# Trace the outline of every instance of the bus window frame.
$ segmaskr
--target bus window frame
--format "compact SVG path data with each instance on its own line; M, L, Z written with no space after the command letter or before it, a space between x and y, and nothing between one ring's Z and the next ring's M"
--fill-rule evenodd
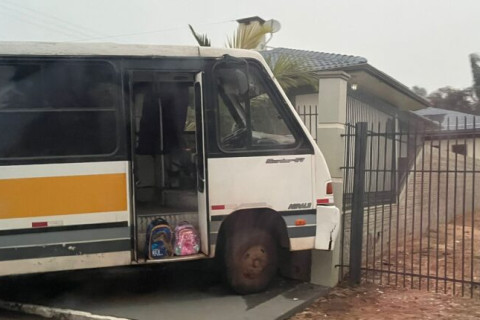
M46 65L54 63L68 63L77 64L101 63L107 65L111 68L113 84L117 85L120 93L117 100L117 104L110 108L55 108L57 109L40 108L34 110L31 108L12 109L0 110L0 113L6 112L17 113L23 112L36 113L59 112L113 112L116 126L115 131L115 145L111 152L107 153L89 154L65 155L32 156L18 157L0 157L0 164L15 162L24 162L47 163L52 160L58 160L54 162L71 162L76 160L83 161L91 159L94 161L101 159L111 158L117 155L122 150L122 124L126 122L125 114L125 99L123 75L122 68L116 65L121 65L121 61L115 61L115 59L61 56L57 57L27 57L21 56L19 57L0 57L0 65L30 65L38 64L42 69ZM123 147L126 151L126 146Z
M220 157L243 156L281 155L296 154L314 154L314 149L290 108L287 101L283 97L279 91L279 89L272 79L270 75L259 61L251 58L244 59L248 64L248 70L255 69L259 80L276 109L282 118L295 139L295 143L290 145L268 146L255 146L249 145L244 148L234 149L226 149L222 146L220 130L219 99L220 94L216 80L215 70L222 62L220 59L212 68L212 83L213 91L212 102L214 111L215 135L214 139L216 146L220 152Z

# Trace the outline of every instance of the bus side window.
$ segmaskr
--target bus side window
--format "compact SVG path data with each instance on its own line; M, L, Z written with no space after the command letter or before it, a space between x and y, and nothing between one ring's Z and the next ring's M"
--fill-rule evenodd
M0 124L3 134L0 144L0 159L20 158L71 157L112 154L118 147L117 116L121 100L121 91L113 67L106 62L94 61L70 61L66 59L60 59L56 61L28 60L12 63L0 61Z
M35 99L32 84L31 77L35 77L40 71L40 67L33 65L24 65L20 66L14 65L0 65L0 110L12 108L23 108L28 107L29 103L33 99Z

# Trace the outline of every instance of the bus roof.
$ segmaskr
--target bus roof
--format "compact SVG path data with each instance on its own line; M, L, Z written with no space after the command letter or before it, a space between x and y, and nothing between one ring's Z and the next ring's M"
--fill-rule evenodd
M206 57L220 57L226 54L237 57L252 58L263 60L262 56L258 52L251 50L189 46L175 46L157 45L135 44L99 43L92 43L40 42L0 42L0 56L127 56L150 57L193 57L197 56Z

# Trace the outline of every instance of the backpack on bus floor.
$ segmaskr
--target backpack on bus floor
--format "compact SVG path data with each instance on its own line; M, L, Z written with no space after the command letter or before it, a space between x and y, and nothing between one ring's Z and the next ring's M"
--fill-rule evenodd
M180 256L190 255L197 254L200 249L200 238L197 231L192 224L185 221L178 224L175 229L175 238L174 251L175 255Z
M149 223L147 228L146 241L146 246L145 250L147 259L159 259L173 255L172 245L173 241L173 234L172 230L167 221L161 218L157 218Z

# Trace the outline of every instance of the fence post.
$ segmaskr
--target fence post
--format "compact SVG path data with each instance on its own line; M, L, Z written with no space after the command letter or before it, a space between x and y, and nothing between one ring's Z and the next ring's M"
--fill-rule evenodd
M352 204L351 223L350 252L350 283L359 283L361 279L362 247L363 234L364 206L365 176L366 149L367 147L367 122L360 122L356 124L355 132L354 179Z
M317 105L322 116L318 116L316 125L317 143L329 168L330 173L332 180L335 203L335 206L342 208L343 192L343 171L341 168L344 164L344 140L346 117L347 93L348 81L351 76L341 71L326 71L319 74L319 94L296 96L296 104ZM330 287L334 287L338 283L340 276L340 269L338 266L341 262L341 237L339 233L336 239L332 239L336 243L333 250L312 250L311 279L311 283ZM338 228L344 228L340 224Z

